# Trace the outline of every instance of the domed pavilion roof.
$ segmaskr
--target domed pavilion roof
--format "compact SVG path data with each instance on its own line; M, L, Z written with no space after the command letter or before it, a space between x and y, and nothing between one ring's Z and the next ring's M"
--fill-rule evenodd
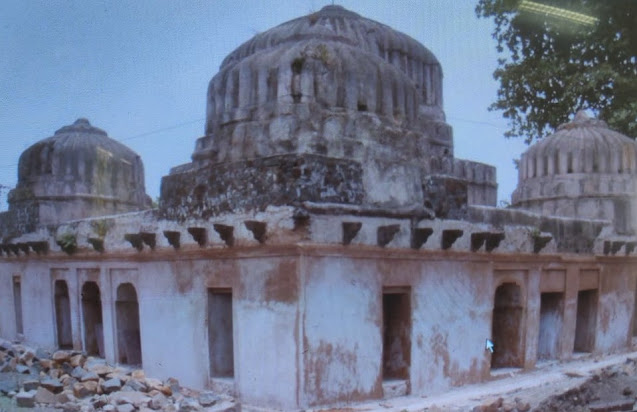
M148 207L148 198L145 192L144 173L143 166L140 156L124 145L109 137L106 132L91 125L88 120L81 118L70 125L65 126L56 131L53 135L34 144L24 151L20 157L18 167L18 183L15 190L10 194L9 201L14 203L29 200L64 201L82 198L85 202L100 201L104 207L100 207L104 213L137 210ZM91 211L86 210L87 214L81 213L74 217L78 218L94 215Z
M521 157L519 167L519 184L512 197L513 206L561 216L607 219L618 219L618 210L626 210L624 214L628 214L629 205L619 205L618 200L628 202L635 189L635 182L637 178L637 146L632 139L608 128L607 124L601 120L588 117L585 112L579 111L571 122L559 126L555 133L532 145Z
M361 127L373 133L386 127L401 128L401 134L416 133L420 136L405 138L413 142L421 139L424 144L404 145L404 154L424 155L432 152L428 146L432 141L442 148L439 152L451 152L451 130L444 122L442 106L442 71L436 56L416 40L385 25L362 17L339 6L326 6L318 12L289 21L253 37L228 55L209 84L205 136L198 141L193 157L195 161L209 160L213 163L299 152L327 155L349 138L357 140L368 132L361 132ZM351 119L375 117L373 122L359 120L349 131L334 130L335 117L347 115ZM340 135L340 143L333 145L321 139L335 132ZM322 124L331 116L332 124Z
M636 146L633 140L608 128L604 121L588 117L584 111L579 111L571 122L559 126L556 132L533 145L523 154L520 166L520 176L522 181L559 175L586 173L637 174Z
M221 69L232 65L249 56L259 52L309 39L319 39L344 43L361 50L376 55L399 68L415 80L420 81L409 68L415 63L422 64L439 64L434 54L417 41L407 35L397 31L388 26L361 16L338 5L328 5L315 13L286 22L263 33L258 34L235 50L224 59Z

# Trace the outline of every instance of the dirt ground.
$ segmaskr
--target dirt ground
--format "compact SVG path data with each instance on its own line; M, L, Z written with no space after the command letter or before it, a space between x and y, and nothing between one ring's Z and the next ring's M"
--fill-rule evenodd
M439 394L427 396L410 396L351 405L347 409L333 408L319 411L342 411L443 412L522 412L531 411L552 412L589 411L594 412L637 411L637 351L600 358L591 356L582 356L570 362L554 362L541 364L533 371L524 371L509 369L495 372L491 381L480 384L464 386ZM0 412L21 411L47 412L55 410L51 408L17 408L10 398L0 396ZM0 380L11 378L6 374L0 374Z
M493 380L484 383L456 388L444 393L422 397L410 396L360 404L350 407L347 411L436 412L517 412L533 411L550 412L589 411L594 412L637 411L637 351L603 357L587 356L580 356L569 362L551 362L540 364L533 371L524 371L513 369L499 370L493 374Z

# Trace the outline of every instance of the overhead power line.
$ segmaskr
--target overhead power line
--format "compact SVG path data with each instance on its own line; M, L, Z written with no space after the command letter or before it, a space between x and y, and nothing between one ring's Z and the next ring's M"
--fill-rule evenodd
M166 131L177 129L181 127L203 121L206 118L201 118L197 119L183 122L169 126L145 132L139 134L124 138L120 139L115 139L121 142L128 141L151 135L159 133ZM0 169L4 169L17 167L19 165L16 163L12 164L0 165Z
M146 132L141 133L136 135L121 139L117 139L120 141L128 141L154 134L159 133L170 130L173 130L178 128L205 120L205 118L201 118L192 120L180 123L162 128Z

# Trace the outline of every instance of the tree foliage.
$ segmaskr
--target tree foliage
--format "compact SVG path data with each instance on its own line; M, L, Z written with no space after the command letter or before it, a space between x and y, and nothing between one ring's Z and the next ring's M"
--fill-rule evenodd
M493 34L499 52L507 57L500 58L494 76L500 83L496 101L490 106L490 110L500 110L510 122L510 130L505 133L506 137L522 136L529 143L551 132L578 110L589 109L608 123L610 127L633 138L637 137L637 0L536 0L532 2L520 0L479 0L475 11L479 17L494 19L495 27ZM584 24L546 12L529 11L528 5L542 4L587 15L598 19L592 24Z

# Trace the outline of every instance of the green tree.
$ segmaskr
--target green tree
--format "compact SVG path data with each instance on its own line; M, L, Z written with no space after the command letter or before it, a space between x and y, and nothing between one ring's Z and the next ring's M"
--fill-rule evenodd
M567 121L570 115L581 109L588 109L607 122L610 127L631 137L637 138L637 0L479 0L475 13L480 17L494 19L495 27L493 34L499 52L506 56L499 59L494 78L500 82L496 101L490 106L490 110L500 110L510 123L510 129L504 134L508 137L524 137L527 144L553 131L558 125ZM580 15L568 14L569 10Z

